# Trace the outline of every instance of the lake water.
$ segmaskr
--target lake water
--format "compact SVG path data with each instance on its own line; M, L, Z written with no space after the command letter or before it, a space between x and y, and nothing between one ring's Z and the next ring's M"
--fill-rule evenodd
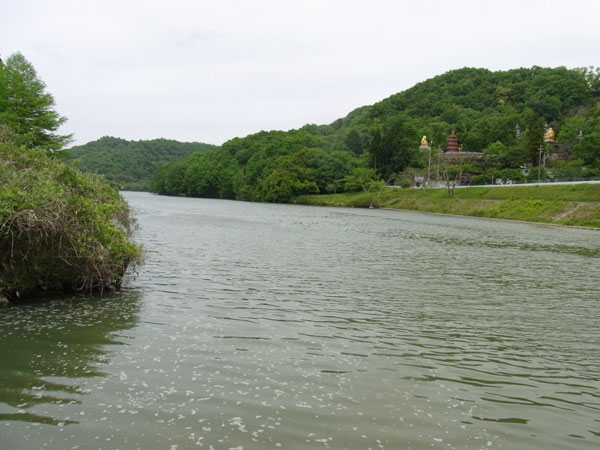
M120 294L102 298L72 298L0 309L0 449L211 449L500 449L600 449L600 232L595 231L380 210L338 209L162 197L141 193L126 193L142 226L137 238L145 246L147 262Z

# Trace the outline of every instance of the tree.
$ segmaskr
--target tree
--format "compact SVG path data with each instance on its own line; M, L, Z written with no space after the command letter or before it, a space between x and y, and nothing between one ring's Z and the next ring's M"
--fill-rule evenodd
M527 157L532 163L537 161L539 148L542 144L545 130L544 123L544 119L532 112L530 112L527 124Z
M117 288L128 267L132 268L141 261L141 248L129 241L135 226L126 201L100 177L84 174L44 152L18 147L14 144L0 144L0 250L0 294L15 299L36 292L90 291L97 289L101 291L113 282Z
M261 201L281 203L288 202L293 196L308 194L317 194L319 189L316 183L313 170L301 162L303 158L308 153L302 150L293 154L279 157L273 160L267 169L267 172L260 182L258 200ZM311 149L306 149L310 154Z
M588 130L589 128L586 118L578 116L568 118L561 124L558 139L558 144L561 151L567 154L571 154L573 148L580 140L580 133L583 133L583 130Z
M192 142L178 142L173 140L161 139L132 141L106 136L81 146L76 146L69 148L68 155L63 158L67 161L74 159L78 160L80 171L103 174L108 180L125 190L147 190L150 186L150 181L157 167L178 157L186 157L198 151L200 156L211 150L217 149L214 145Z
M52 95L45 91L46 85L39 79L33 66L19 52L8 57L5 64L0 64L0 122L12 130L16 135L17 144L32 148L38 148L46 150L58 150L71 141L71 135L60 135L55 132L66 121L65 117L59 115L54 109L54 99Z
M445 188L448 195L453 195L455 187L460 184L460 182L462 171L462 161L459 160L457 161L451 159L443 158L439 165L439 174L440 180Z
M363 151L362 141L359 133L353 128L349 133L346 139L346 144L350 150L358 156L362 155Z
M329 125L323 126L309 124L297 130L284 131L263 131L224 143L210 158L232 157L233 164L217 165L219 176L219 195L222 196L222 167L228 167L227 197L243 200L263 201L268 197L280 201L297 191L304 181L316 183L320 192L339 192L346 189L374 190L368 176L365 183L357 183L357 176L349 176L356 167L367 166L376 170L376 177L388 180L395 174L418 169L430 179L431 170L430 157L445 147L449 131L455 128L466 151L484 152L484 156L471 163L475 168L468 169L463 166L461 181L466 182L471 175L486 172L485 181L491 180L491 170L518 169L525 164L531 166L540 163L540 146L544 146L545 120L557 133L560 153L572 154L571 149L580 141L579 130L585 135L600 133L600 107L591 101L600 77L596 71L533 67L501 72L466 68L452 71L423 82L373 105L360 107ZM432 145L431 151L418 151L419 140L425 134ZM293 155L291 168L283 167L273 162L281 157ZM454 167L445 169L447 181L457 182ZM167 179L165 171L159 171L159 178ZM176 165L168 170L175 173ZM191 157L185 164L194 163ZM589 175L592 167L586 166Z
M575 145L573 151L573 157L581 159L585 164L596 168L600 168L600 133L591 133L584 136L580 143Z
M369 168L360 167L352 170L352 172L344 178L345 186L345 190L352 192L359 191L361 188L364 192L368 193L377 181L377 174L375 169Z
M400 172L410 165L418 154L417 145L419 141L418 133L416 129L409 120L400 114L389 121L384 130L383 143L384 151L382 155L381 174L387 179L393 172Z
M194 197L215 198L219 198L219 168L214 160L207 158L202 158L187 167L184 175L184 188L187 195Z
M506 153L506 147L502 142L498 141L496 141L496 142L487 146L482 152L486 155L490 155L501 156Z
M578 69L585 77L588 84L593 95L597 96L600 95L600 68L591 66L588 68Z
M355 168L361 166L361 160L349 152L343 151L336 151L330 152L320 151L313 160L313 164L310 166L314 168L317 184L320 191L337 191L342 185L341 180Z
M557 120L560 116L560 114L563 107L561 100L555 96L544 94L546 93L541 93L530 99L528 106L547 121Z
M380 129L376 128L373 135L369 149L369 156L370 162L373 168L376 169L380 166L379 158L380 154L383 152L382 137Z
M370 149L370 155L372 164L384 178L388 178L393 172L400 172L409 165L417 153L418 137L418 132L411 122L406 116L399 114L390 119L386 124L383 130L383 136L377 128L373 137Z

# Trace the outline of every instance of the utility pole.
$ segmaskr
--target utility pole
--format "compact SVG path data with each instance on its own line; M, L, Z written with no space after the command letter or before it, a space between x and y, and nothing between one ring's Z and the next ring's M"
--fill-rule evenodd
M431 164L431 147L433 146L433 142L432 140L429 144L428 155L428 171L427 186L429 187L430 182Z
M539 148L538 165L538 183L540 183L540 177L541 163L541 159L542 153L544 150L542 145L541 144Z

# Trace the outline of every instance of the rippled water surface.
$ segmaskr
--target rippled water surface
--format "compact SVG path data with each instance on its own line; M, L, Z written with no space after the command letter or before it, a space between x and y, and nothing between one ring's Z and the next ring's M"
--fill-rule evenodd
M544 226L426 215L396 211L337 209L161 197L138 193L126 193L142 226L138 236L147 251L147 262L121 294L100 299L72 298L0 309L0 449L173 449L177 448L252 449L368 449L495 449L600 448L600 232Z

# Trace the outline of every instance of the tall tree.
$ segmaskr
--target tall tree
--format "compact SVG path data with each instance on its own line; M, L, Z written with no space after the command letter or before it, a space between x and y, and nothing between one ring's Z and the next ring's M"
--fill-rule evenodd
M0 65L0 124L4 124L15 133L17 143L30 148L38 148L46 150L58 150L71 141L71 135L60 135L56 133L59 126L65 122L66 118L58 114L54 108L55 104L53 96L45 90L46 86L39 78L34 68L21 53L15 53L7 58L6 62Z
M375 128L369 149L369 158L371 166L376 169L381 165L380 160L380 156L383 151L382 137L381 133L380 128Z
M542 144L545 130L543 118L530 111L528 112L527 127L527 157L530 162L534 164L538 163L539 157L539 148Z
M350 150L359 156L362 155L363 151L362 141L359 133L353 128L349 133L346 139L346 144Z
M416 128L412 125L411 121L402 115L398 115L389 120L384 129L381 148L378 158L380 174L386 179L393 173L398 173L408 167L414 157L418 154L417 149L419 140Z
M592 133L585 135L579 144L575 145L573 152L573 157L583 160L586 165L600 169L600 133Z

